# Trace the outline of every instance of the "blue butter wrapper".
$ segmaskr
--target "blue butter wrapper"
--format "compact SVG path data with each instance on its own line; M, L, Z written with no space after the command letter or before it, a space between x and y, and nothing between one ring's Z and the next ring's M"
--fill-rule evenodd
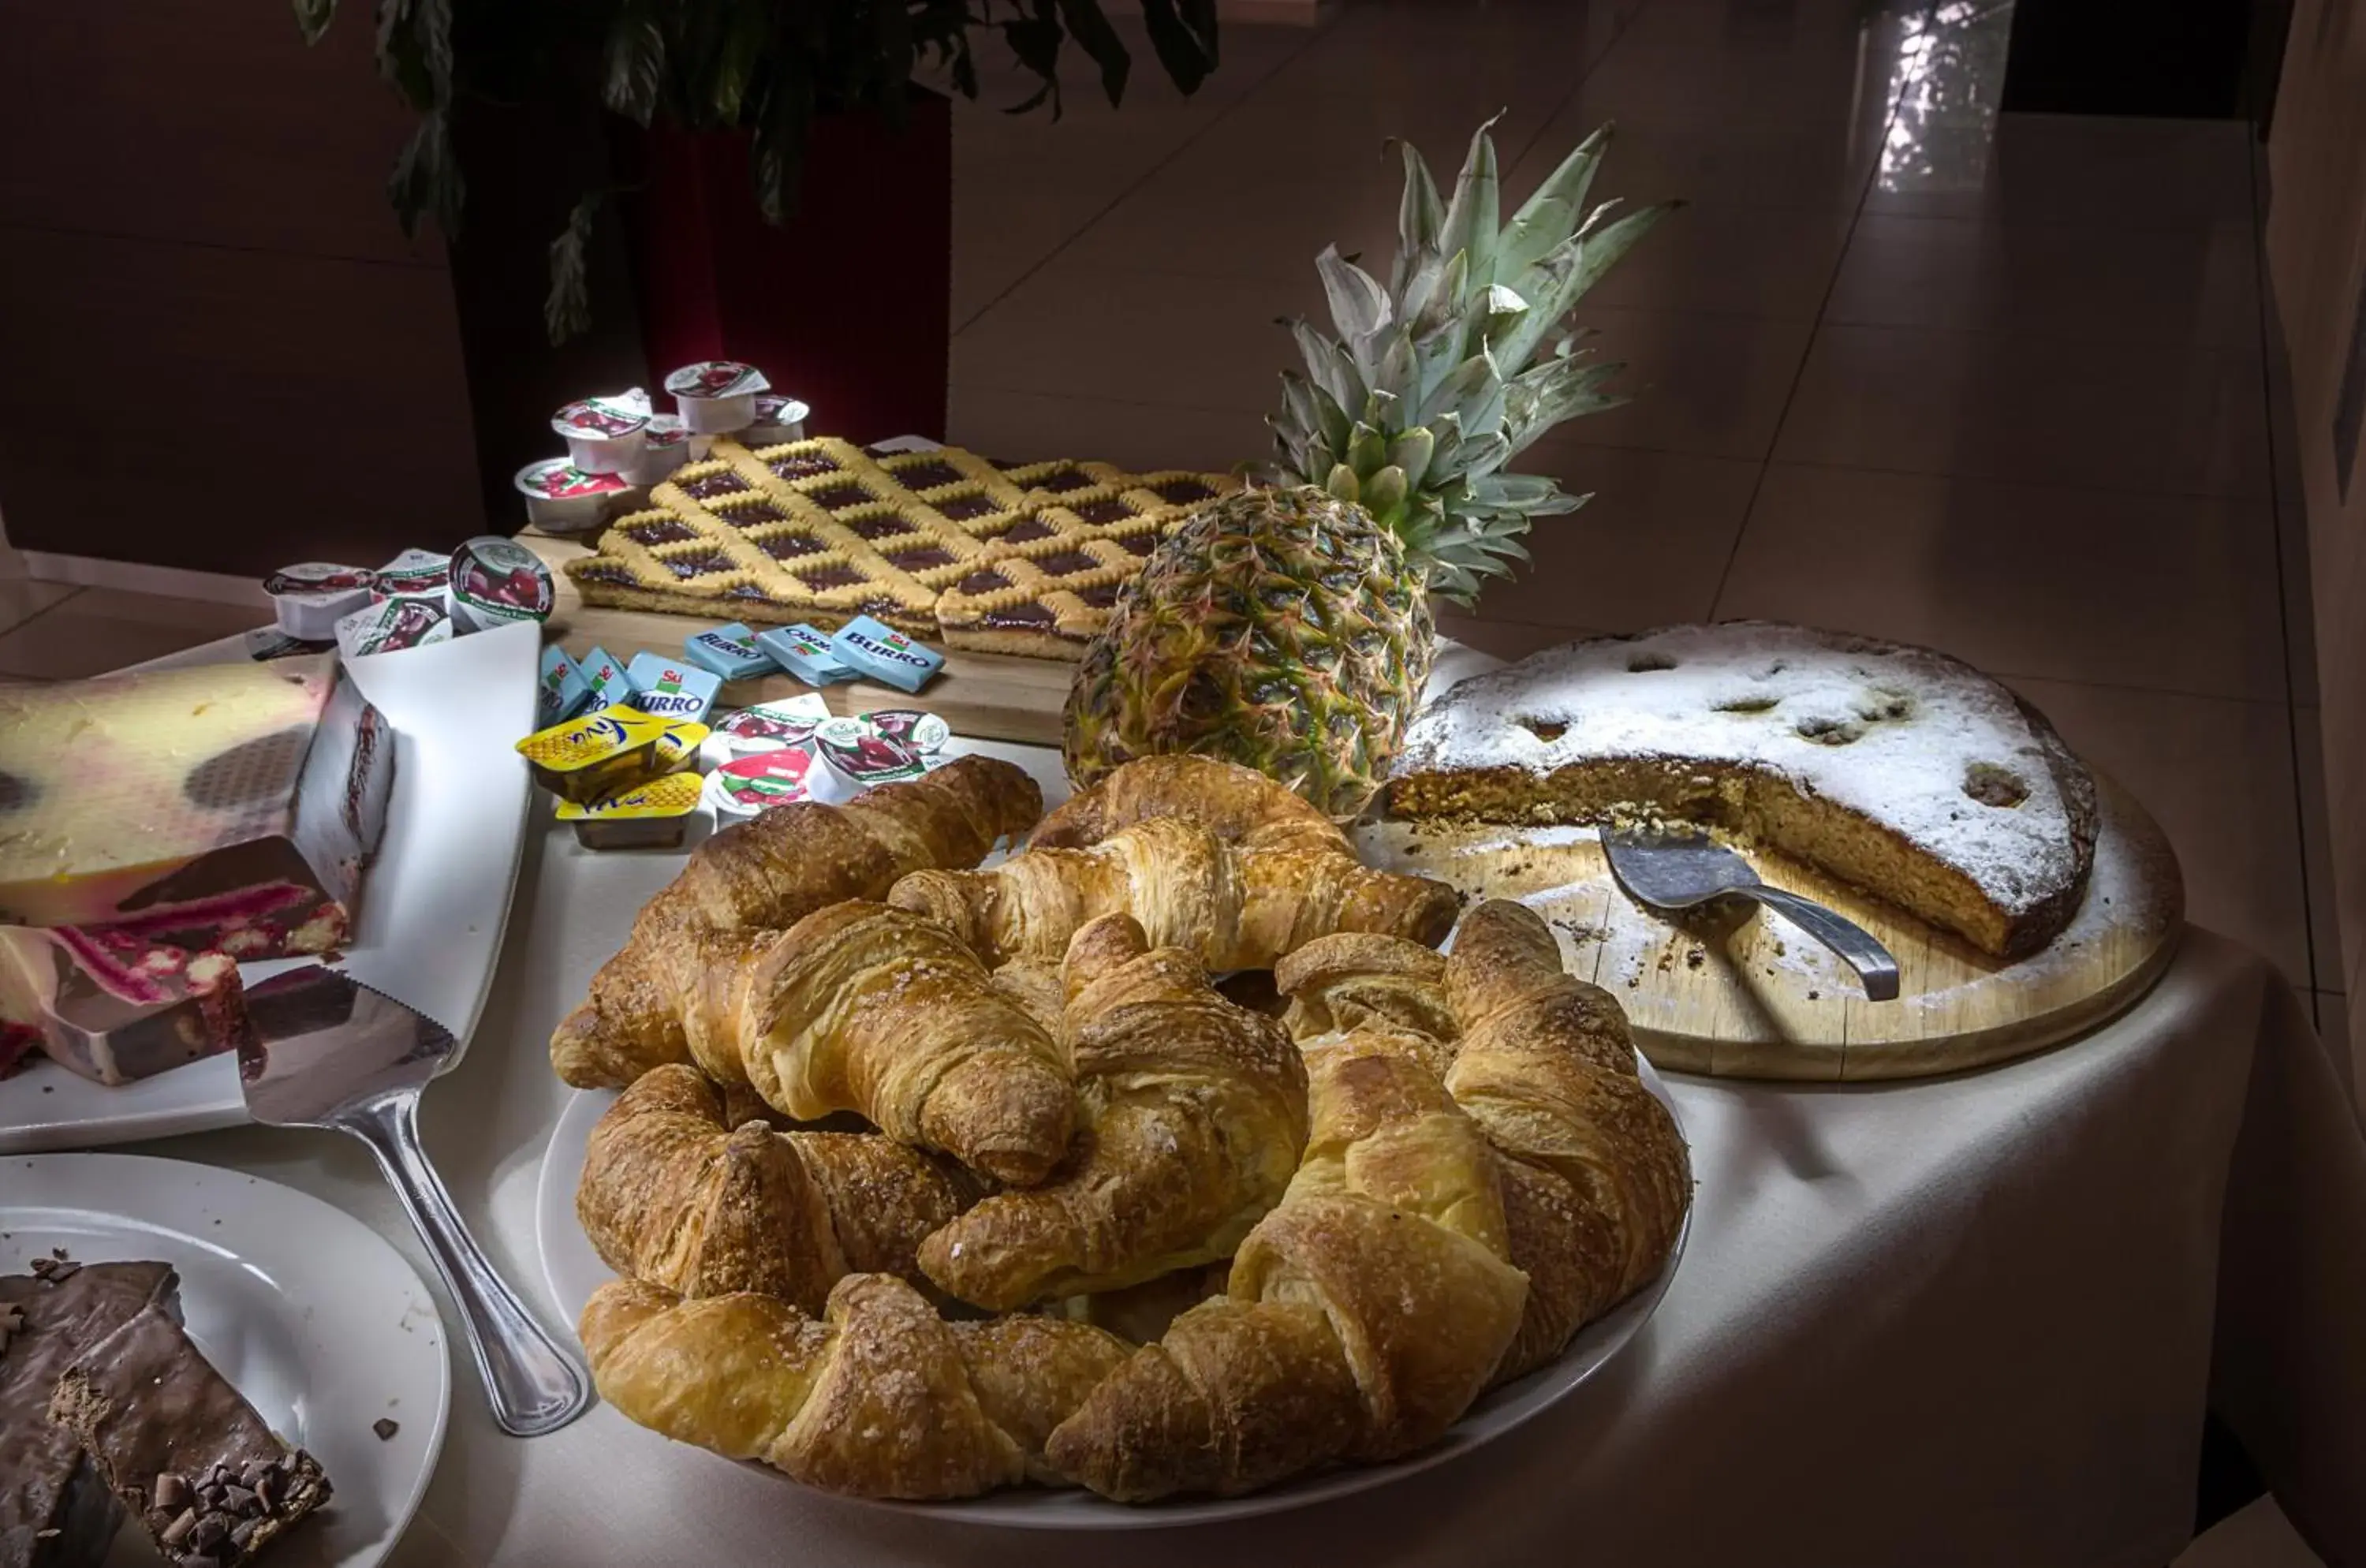
M830 638L808 625L800 624L768 629L755 635L757 645L781 668L815 686L853 679L856 672L832 652Z
M848 622L830 640L831 654L863 675L913 694L920 690L943 664L943 655L866 615Z
M598 646L593 646L580 662L579 670L590 691L590 706L596 708L630 705L634 695L634 688L625 665Z
M694 634L686 640L683 655L691 661L727 681L749 679L770 672L777 667L772 658L759 647L749 628L743 624L734 623Z
M541 657L537 702L537 728L547 728L575 715L590 705L592 692L580 667L560 647L555 644L546 647Z
M652 652L637 653L626 671L634 689L633 705L643 712L675 719L704 721L721 687L719 676L682 660L666 660Z

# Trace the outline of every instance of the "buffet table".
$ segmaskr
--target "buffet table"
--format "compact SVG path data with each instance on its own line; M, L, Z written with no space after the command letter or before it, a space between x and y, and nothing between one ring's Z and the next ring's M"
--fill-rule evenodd
M1887 1087L1819 1089L1673 1077L1699 1183L1690 1243L1662 1305L1625 1355L1539 1418L1468 1457L1366 1495L1260 1519L1131 1536L1122 1548L1134 1562L1518 1562L1575 1557L1607 1563L2161 1565L2188 1538L2204 1400L2228 1414L2330 1562L2366 1562L2366 1148L2294 997L2259 959L2221 938L2192 931L2158 989L2124 1016L2075 1044L1979 1074ZM640 1431L603 1406L553 1437L521 1442L497 1434L460 1350L451 1428L433 1487L394 1563L578 1564L615 1560L1098 1563L1112 1542L965 1525L830 1499ZM535 1225L536 1179L551 1128L570 1093L550 1075L544 1040L677 863L670 855L592 854L548 823L546 800L531 830L496 988L468 1059L425 1100L426 1141L490 1255L548 1313ZM324 1197L365 1220L434 1277L362 1147L333 1135L242 1130L161 1141L141 1151L241 1168ZM977 745L1040 770L1057 765L1044 750Z

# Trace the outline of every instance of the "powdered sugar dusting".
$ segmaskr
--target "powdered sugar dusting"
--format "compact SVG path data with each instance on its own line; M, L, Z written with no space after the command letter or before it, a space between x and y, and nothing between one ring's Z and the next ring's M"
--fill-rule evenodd
M2006 688L1960 662L1930 651L1769 622L1673 627L1630 638L1579 641L1462 682L1414 719L1393 774L1519 768L1540 777L1582 761L1678 760L1770 771L1804 795L1823 797L1887 828L1971 879L2000 908L2016 914L2057 893L2077 870L2070 814L2049 769L2047 750Z

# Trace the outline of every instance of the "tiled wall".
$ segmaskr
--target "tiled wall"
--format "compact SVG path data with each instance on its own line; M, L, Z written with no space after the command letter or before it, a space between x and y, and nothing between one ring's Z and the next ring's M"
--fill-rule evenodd
M408 542L412 519L452 507L480 513L459 337L442 243L406 243L385 204L384 179L409 120L374 72L369 7L348 3L321 47L307 51L287 5L147 0L130 6L0 0L0 487L17 547L222 570L259 570L338 547L369 559Z
M2366 451L2359 451L2345 479L2337 458L2342 437L2363 447L2354 395L2345 410L2341 388L2366 317L2366 0L2300 0L2294 13L2269 156L2273 192L2265 238L2276 303L2290 358L2300 509L2304 510L2312 579L2333 897L2347 993L2354 998L2366 976ZM2366 1010L2351 1010L2352 1060L2366 1062Z

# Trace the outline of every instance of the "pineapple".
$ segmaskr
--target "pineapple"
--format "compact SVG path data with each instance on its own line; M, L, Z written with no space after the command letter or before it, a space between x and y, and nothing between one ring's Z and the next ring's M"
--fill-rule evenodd
M1178 750L1215 755L1256 766L1336 818L1353 818L1369 798L1426 682L1434 640L1426 588L1398 539L1361 508L1314 486L1250 489L1211 503L1157 548L1087 652L1067 703L1065 763L1079 786L1135 756Z
M1626 401L1605 386L1622 366L1597 362L1563 323L1580 297L1676 203L1613 217L1614 202L1580 213L1610 136L1606 127L1585 140L1503 227L1491 120L1476 132L1449 204L1444 201L1419 152L1406 144L1397 254L1387 287L1330 246L1317 260L1337 333L1291 323L1307 371L1285 371L1270 486L1215 502L1160 546L1086 655L1065 708L1065 757L1079 787L1133 756L1182 750L1221 756L1268 773L1341 820L1358 815L1377 790L1426 681L1435 638L1430 596L1470 606L1483 582L1527 558L1521 538L1536 516L1573 512L1583 502L1546 478L1506 472L1508 461L1559 422Z

